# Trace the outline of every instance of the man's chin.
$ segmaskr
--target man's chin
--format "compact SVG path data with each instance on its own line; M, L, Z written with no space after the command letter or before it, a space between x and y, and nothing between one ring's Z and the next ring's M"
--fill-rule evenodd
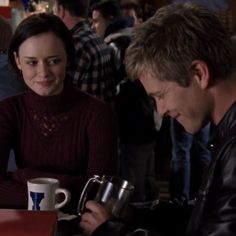
M185 123L186 124L179 122L184 128L186 132L193 135L199 131L199 129L195 126L189 125Z
M195 127L186 127L184 126L186 132L193 135L199 132L200 129L198 129Z

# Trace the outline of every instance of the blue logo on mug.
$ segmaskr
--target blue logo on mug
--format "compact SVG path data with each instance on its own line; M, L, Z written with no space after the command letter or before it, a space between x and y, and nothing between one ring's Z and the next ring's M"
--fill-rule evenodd
M30 196L32 200L33 203L32 210L40 210L40 204L42 200L44 197L44 193L35 192L31 192L30 190Z

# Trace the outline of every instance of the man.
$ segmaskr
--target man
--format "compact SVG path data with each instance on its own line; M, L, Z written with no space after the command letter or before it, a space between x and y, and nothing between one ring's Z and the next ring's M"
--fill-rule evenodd
M159 9L154 16L135 31L134 38L126 53L126 68L131 78L140 80L148 94L155 98L159 113L163 116L170 116L175 119L190 133L195 134L206 124L210 121L215 125L214 134L211 140L211 147L213 158L199 192L198 198L189 221L187 231L187 236L234 236L236 232L236 112L236 75L232 68L232 42L216 16L207 9L190 4L174 4ZM126 235L129 230L120 222L110 221L106 222L95 231L96 227L110 218L104 213L100 215L102 206L93 202L88 202L86 206L90 213L84 213L80 225L88 234L94 231L93 235L98 235L99 230L104 232L108 225L113 228L109 235ZM161 227L160 217L156 222L156 228ZM172 228L171 221L166 222L167 227ZM171 235L184 235L177 232ZM169 215L170 219L172 215L170 211ZM147 231L145 235L151 235ZM155 219L150 216L150 220Z
M173 119L171 119L170 126L170 132L172 143L172 158L170 164L170 170L171 174L170 181L170 195L172 200L183 204L195 198L198 191L199 185L202 179L202 175L209 164L211 159L210 153L207 147L209 139L209 130L211 124L207 125L196 134L192 135L185 131L183 126ZM214 0L210 1L202 0L172 0L172 3L177 3L194 2L202 5L206 7L210 10L215 10L224 9L227 4L227 0Z
M113 86L114 80L112 68L112 54L111 50L104 42L101 38L97 37L95 33L91 29L90 24L85 20L87 9L87 4L85 0L55 0L53 10L56 15L60 17L65 24L71 31L74 40L76 51L76 55L75 68L70 68L70 74L73 79L73 84L81 90L99 98L106 101L110 101L113 95L114 90Z
M115 0L106 0L108 1L99 2L95 4L91 7L93 27L96 33L101 37L106 38L109 34L122 31L130 33L130 27L134 26L134 21L133 17L128 18L128 21L127 18L122 17L122 11L119 2Z
M97 3L93 5L91 9L92 15L92 26L98 36L102 37L107 44L113 49L113 54L114 68L116 71L116 84L123 80L126 75L123 62L124 58L125 51L129 44L131 39L131 34L132 28L134 24L134 17L122 17L122 12L119 3L115 0L109 0L107 1L102 1Z
M143 23L143 13L142 9L140 5L133 1L126 1L128 2L121 3L121 7L122 13L124 16L130 16L134 18L134 26L137 26Z

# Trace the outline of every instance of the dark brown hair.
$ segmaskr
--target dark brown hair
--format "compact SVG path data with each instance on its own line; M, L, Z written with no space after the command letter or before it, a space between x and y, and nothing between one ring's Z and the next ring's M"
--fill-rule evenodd
M35 14L28 17L21 22L18 26L13 36L11 43L10 42L8 57L9 55L9 60L13 68L18 72L19 72L18 68L15 61L14 53L18 53L19 48L22 43L29 38L36 35L49 32L53 32L57 37L61 39L64 45L67 55L68 61L72 67L74 63L75 50L72 37L70 32L64 24L60 19L60 18L52 14L42 13L38 13L40 14Z

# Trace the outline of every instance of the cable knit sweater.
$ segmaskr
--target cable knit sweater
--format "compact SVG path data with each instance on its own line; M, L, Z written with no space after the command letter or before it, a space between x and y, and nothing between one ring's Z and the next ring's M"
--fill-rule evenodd
M86 94L71 88L66 88L60 95L45 97L37 95L32 90L27 90L24 94L12 97L5 100L0 103L0 208L27 208L27 190L26 183L28 179L36 177L54 177L59 179L62 187L68 188L72 194L72 198L69 204L64 210L71 212L76 211L79 195L87 179L92 175L97 174L101 175L106 174L111 175L116 174L117 168L117 133L116 120L109 106ZM12 173L6 173L9 153L10 149L14 149L18 170Z

